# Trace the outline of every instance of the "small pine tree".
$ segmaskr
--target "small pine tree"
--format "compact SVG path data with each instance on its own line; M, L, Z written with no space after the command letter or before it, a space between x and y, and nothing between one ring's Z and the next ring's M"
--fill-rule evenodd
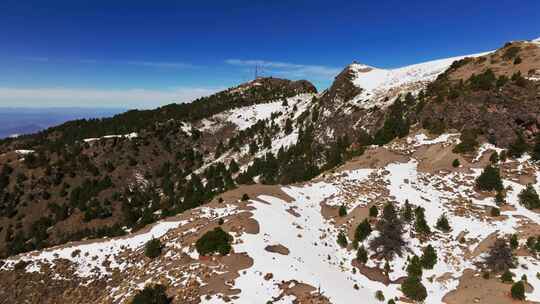
M409 263L407 266L406 270L409 277L416 277L421 278L423 273L422 266L422 262L419 256L414 255L413 257L409 259Z
M363 241L371 234L372 230L371 225L370 225L368 220L364 219L357 227L355 231L355 242L361 242Z
M517 234L513 234L510 238L510 246L512 250L516 250L518 248L519 244L518 238Z
M431 233L431 230L425 218L424 212L424 208L418 206L415 210L415 228L417 232L418 233L422 234L427 235Z
M421 258L422 267L426 269L433 269L433 268L437 262L437 254L435 250L432 245L428 245L423 251L423 254Z
M499 191L503 189L503 186L499 170L499 168L488 165L476 180L476 186L479 190L486 191L490 191L497 190Z
M340 246L344 248L347 247L348 242L345 233L342 231L340 231L337 237L337 242Z
M511 288L511 294L512 298L518 300L523 301L526 299L525 294L525 288L524 283L523 281L519 281L515 283L514 283Z
M403 282L401 285L401 289L404 295L410 299L412 300L421 302L422 301L427 297L427 291L425 287L422 283L420 278L416 277L407 277Z
M515 264L511 249L506 240L502 239L497 239L494 244L490 249L485 259L485 267L495 272L499 272L507 270L514 267Z
M411 205L407 199L405 202L402 213L402 217L404 221L408 223L412 221L414 217L413 215L413 211Z
M442 214L437 221L436 226L436 228L444 232L449 232L451 228L450 227L448 220L445 214Z
M372 206L371 208L370 206L369 212L369 216L372 217L377 217L378 215L378 210L376 206Z
M342 204L339 208L339 209L338 213L340 217L343 217L347 215L347 210L345 206L343 205Z
M456 168L460 166L460 162L459 159L457 159L457 158L453 160L452 165L452 166Z
M358 248L356 258L359 263L364 264L367 262L368 258L368 253L365 247L363 246L362 246Z
M154 258L158 257L161 253L162 249L162 245L159 239L151 238L153 239L149 240L145 245L144 250L145 257L146 256L150 258Z
M378 235L370 241L370 248L378 253L378 255L387 259L387 260L391 259L396 253L398 256L402 256L403 247L406 243L403 239L402 235L403 233L403 223L398 216L393 204L389 203L384 206L381 219L377 223L376 227L380 234Z
M167 296L165 286L158 284L153 286L146 286L143 290L136 294L130 304L166 304L171 303L172 299Z
M501 276L501 281L504 283L512 283L513 281L513 274L507 269Z
M496 207L492 207L490 210L490 215L494 217L496 217L500 216L500 209Z
M521 133L518 133L516 140L516 141L509 146L508 151L511 157L516 158L518 158L522 156L529 148L529 147Z
M245 192L242 196L241 200L244 201L248 201L249 199L249 197Z
M535 209L540 208L540 199L538 194L534 188L532 184L529 184L525 189L521 191L519 195L518 194L520 204L524 206L528 209Z

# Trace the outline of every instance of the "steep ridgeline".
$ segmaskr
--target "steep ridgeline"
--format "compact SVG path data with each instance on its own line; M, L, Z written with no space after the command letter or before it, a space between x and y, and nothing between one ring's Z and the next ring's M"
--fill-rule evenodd
M0 298L6 302L53 303L148 303L149 297L161 303L375 303L422 301L429 303L510 303L513 298L540 301L540 279L538 275L540 187L540 41L519 41L492 52L432 61L389 70L354 63L343 69L329 89L319 94L309 82L262 78L187 104L175 104L149 111L131 111L108 119L73 121L34 135L3 141L0 147L0 253L9 257L0 261ZM106 236L115 238L86 240Z
M128 231L135 230L162 217L181 212L208 201L216 194L235 187L239 168L253 159L254 151L249 152L249 146L260 147L253 139L257 132L264 131L273 140L281 137L284 147L295 142L297 133L292 134L290 121L298 116L316 93L316 88L307 81L294 81L272 78L262 78L187 104L173 104L149 111L131 111L106 119L72 121L37 134L3 141L0 147L0 248L0 255L4 256L79 239L124 234Z

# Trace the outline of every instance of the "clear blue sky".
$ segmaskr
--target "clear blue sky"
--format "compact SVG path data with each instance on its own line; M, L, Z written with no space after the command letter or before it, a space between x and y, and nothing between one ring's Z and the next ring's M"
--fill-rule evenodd
M540 38L540 1L438 1L177 1L82 1L38 1L2 0L0 4L0 106L72 106L153 107L174 101L186 101L196 96L234 85L252 78L254 61L262 61L267 75L310 80L320 88L327 87L336 73L353 60L384 68L396 67L432 59L484 51L500 47L505 41Z

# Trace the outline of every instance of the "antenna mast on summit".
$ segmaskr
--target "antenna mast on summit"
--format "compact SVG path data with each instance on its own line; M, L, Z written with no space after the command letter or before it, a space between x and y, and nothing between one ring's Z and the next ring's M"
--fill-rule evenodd
M256 64L255 67L255 79L258 79L263 76L261 75L263 70L262 71L262 67L258 64Z

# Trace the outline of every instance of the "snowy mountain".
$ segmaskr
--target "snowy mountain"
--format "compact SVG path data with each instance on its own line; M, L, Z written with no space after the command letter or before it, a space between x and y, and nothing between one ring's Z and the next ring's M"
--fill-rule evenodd
M540 237L540 197L540 109L538 102L540 95L540 48L536 40L512 42L493 52L437 60L389 70L354 63L343 69L329 89L319 93L309 82L270 78L260 78L187 104L173 104L150 111L130 111L104 120L77 120L34 134L0 141L0 282L0 303L193 303L460 303L514 303L522 294L530 303L540 302Z
M381 69L360 64L354 63L348 67L354 75L352 80L353 84L362 90L362 93L355 97L352 102L357 103L362 107L371 107L375 105L382 106L386 106L399 94L409 92L416 92L426 87L424 86L430 82L436 79L437 76L449 68L452 63L467 57L477 57L489 54L489 52L475 54L448 58L430 61L394 69Z

